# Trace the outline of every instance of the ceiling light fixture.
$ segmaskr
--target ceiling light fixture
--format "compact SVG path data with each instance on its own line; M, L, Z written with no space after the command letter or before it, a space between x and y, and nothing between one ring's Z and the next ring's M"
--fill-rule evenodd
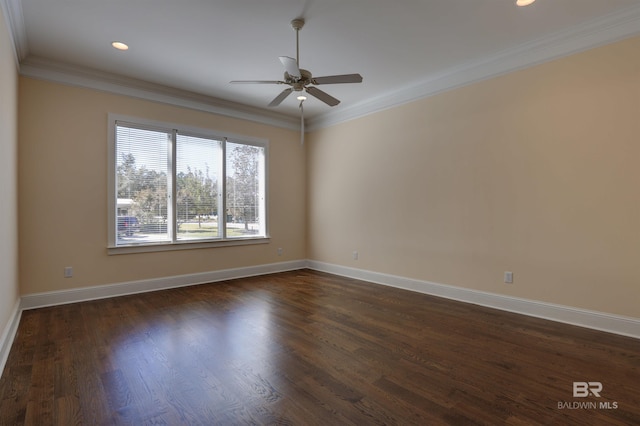
M123 42L115 41L110 44L113 46L113 47L119 50L125 51L129 49L129 46Z
M306 100L308 98L305 96L301 95L297 97L297 100L302 101Z
M535 0L516 0L516 5L519 6L527 6L535 2Z

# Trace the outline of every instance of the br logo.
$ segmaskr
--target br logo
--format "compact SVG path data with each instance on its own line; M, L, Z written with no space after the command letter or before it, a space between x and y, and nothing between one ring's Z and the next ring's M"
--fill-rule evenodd
M603 388L602 382L573 382L573 397L581 397L579 398L587 397L591 395L595 397L600 397L600 393Z

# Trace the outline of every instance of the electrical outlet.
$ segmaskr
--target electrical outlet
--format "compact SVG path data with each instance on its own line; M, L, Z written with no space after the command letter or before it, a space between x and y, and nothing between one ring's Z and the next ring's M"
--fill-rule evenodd
M353 251L352 254L353 260L358 260L359 256L359 255L358 251Z
M504 274L504 283L509 283L509 284L513 283L513 272L507 271L505 271Z
M283 254L283 250L282 248L278 248L277 250L277 254L278 256L282 256Z
M65 278L69 278L73 277L73 268L69 266L64 268L64 276Z

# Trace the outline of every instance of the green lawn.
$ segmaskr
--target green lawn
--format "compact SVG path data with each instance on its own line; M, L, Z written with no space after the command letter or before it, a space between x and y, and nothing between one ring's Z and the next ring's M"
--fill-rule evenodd
M218 228L217 223L202 223L200 227L197 223L182 223L178 229L178 236L188 236L198 238L214 238L218 237ZM244 228L227 228L227 237L234 237L245 236L254 233L251 231L245 231Z

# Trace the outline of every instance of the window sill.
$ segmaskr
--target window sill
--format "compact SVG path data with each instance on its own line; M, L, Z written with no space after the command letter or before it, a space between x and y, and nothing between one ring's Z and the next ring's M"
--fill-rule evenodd
M231 239L212 241L191 241L171 243L162 243L148 244L132 245L108 247L107 249L108 255L116 255L138 253L160 252L167 251L185 250L237 246L262 244L266 244L270 242L270 237L257 237L255 238Z

